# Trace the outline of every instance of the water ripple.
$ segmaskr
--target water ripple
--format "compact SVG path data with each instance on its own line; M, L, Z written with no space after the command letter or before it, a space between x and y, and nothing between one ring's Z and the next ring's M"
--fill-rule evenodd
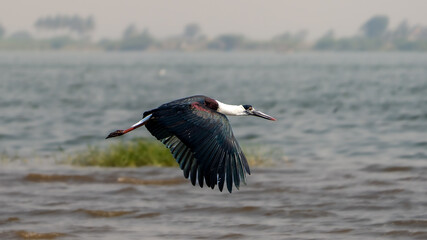
M91 176L79 175L58 175L56 174L52 175L42 174L32 173L28 173L24 178L24 180L32 182L94 182L95 178Z

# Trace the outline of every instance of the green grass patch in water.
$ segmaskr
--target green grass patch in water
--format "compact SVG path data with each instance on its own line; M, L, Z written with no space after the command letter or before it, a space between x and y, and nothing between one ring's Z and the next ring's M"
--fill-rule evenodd
M68 157L67 161L74 165L87 166L118 167L128 167L151 166L178 166L175 160L168 149L162 144L160 142L143 139L135 139L128 142L121 142L110 144L109 148L103 149L96 147L90 146L85 150Z
M161 166L169 167L172 166L179 166L168 149L161 143L155 140L150 140L139 138L126 142L119 142L110 144L109 148L103 149L97 147L89 146L87 149L68 156L65 162L75 165L84 166L119 167ZM259 147L252 147L249 149L244 148L244 151L250 166L271 166L273 162L269 153Z

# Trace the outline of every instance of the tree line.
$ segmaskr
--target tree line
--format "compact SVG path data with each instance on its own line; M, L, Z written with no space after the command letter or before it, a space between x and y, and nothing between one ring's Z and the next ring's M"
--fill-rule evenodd
M401 21L395 29L389 29L389 20L388 16L382 15L378 15L372 17L362 24L358 32L355 36L349 37L336 38L333 31L329 31L316 42L313 48L317 50L336 50L340 51L347 50L398 50L427 51L427 27L420 25L411 25L405 20Z
M95 22L93 16L83 17L76 15L71 16L67 15L57 15L55 16L48 16L40 18L35 21L34 25L37 30L53 31L64 30L74 33L80 36L83 36L95 30Z
M360 26L359 30L351 37L336 37L334 31L330 30L314 42L307 42L308 32L303 30L294 33L286 32L273 37L269 40L263 41L252 40L241 34L231 33L222 34L213 38L204 34L200 25L196 23L190 23L185 26L180 34L162 39L155 38L148 29L139 29L135 24L131 24L124 29L120 39L105 39L95 42L90 39L96 28L95 18L91 16L84 17L77 15L56 15L40 17L34 23L34 27L39 37L35 38L29 32L23 31L15 32L6 37L6 30L0 22L0 49L14 46L27 48L56 49L70 48L75 49L88 48L102 49L110 51L178 50L188 51L209 50L217 50L222 51L245 50L297 51L306 50L333 51L361 51L378 50L382 51L393 50L427 51L427 27L420 25L410 25L407 21L403 21L396 27L392 29L389 26L389 17L384 15L377 15L370 18Z

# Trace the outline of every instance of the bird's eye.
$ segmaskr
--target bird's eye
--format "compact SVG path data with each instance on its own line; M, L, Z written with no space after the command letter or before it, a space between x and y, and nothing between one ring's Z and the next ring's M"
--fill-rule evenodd
M244 109L250 111L254 110L252 109L254 108L250 105L243 105Z

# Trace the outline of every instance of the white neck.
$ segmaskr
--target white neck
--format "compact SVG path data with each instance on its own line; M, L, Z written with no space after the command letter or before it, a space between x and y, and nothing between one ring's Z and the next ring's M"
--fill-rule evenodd
M218 107L217 111L223 114L228 115L236 116L247 115L245 110L243 106L241 105L233 105L225 104L221 102L217 101L218 103Z

